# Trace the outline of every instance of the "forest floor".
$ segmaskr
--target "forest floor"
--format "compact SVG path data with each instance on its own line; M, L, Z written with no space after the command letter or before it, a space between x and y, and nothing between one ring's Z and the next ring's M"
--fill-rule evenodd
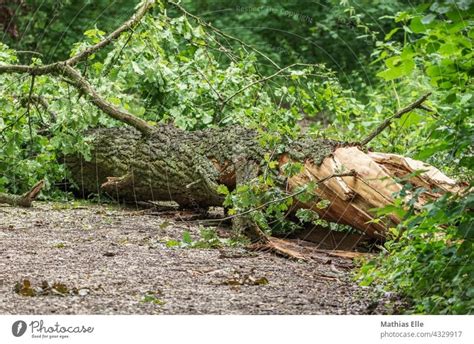
M199 228L194 222L174 221L171 217L151 215L135 209L124 209L117 206L76 203L56 203L36 202L33 208L26 209L0 206L0 314L368 314L393 312L400 304L394 295L377 296L370 288L358 286L353 280L354 263L350 259L334 257L324 252L315 253L308 262L293 261L263 252L251 252L241 247L226 247L219 249L196 249L167 245L171 240L182 241L183 231L189 231L194 238L199 237Z

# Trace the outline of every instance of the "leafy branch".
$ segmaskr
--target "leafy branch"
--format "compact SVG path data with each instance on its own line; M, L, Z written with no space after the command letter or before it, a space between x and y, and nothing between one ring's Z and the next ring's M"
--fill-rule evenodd
M260 205L256 207L250 209L243 212L228 216L223 218L217 219L211 219L204 221L206 222L225 221L233 219L237 217L240 217L259 210L268 206L275 203L279 203L291 198L295 197L307 191L307 185L301 189L293 193L287 195L283 197L271 200ZM339 177L356 176L357 174L355 170L349 170L351 171L336 174L332 174L315 182L316 184L320 184L330 179Z
M197 21L201 25L206 27L214 32L218 35L224 38L229 39L238 43L242 46L249 49L253 51L271 63L274 67L279 69L281 68L278 64L265 54L259 50L254 47L235 37L226 33L210 24L205 22L199 17L189 12L183 7L179 4L172 1L168 1L168 3L176 8L185 15Z
M153 127L143 120L124 110L118 108L108 102L99 95L85 77L84 77L73 67L93 54L107 46L119 37L122 33L130 30L136 26L153 6L156 0L146 0L133 16L105 38L94 45L80 52L68 59L42 66L19 65L3 64L0 65L0 74L11 73L24 73L29 74L33 77L41 75L47 75L66 76L74 87L88 95L92 103L112 118L125 123L139 130L142 134L147 135L153 131ZM29 103L31 100L31 94L32 90L30 90Z

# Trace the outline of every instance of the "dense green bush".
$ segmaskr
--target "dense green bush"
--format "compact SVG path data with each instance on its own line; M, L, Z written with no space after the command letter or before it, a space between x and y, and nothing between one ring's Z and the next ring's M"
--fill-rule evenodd
M396 239L385 243L386 250L378 259L368 262L362 266L359 275L362 285L374 285L380 289L393 289L408 297L412 304L412 308L408 312L434 314L465 314L474 313L474 288L472 282L474 278L474 218L471 211L474 206L474 196L471 194L464 197L445 195L438 200L423 207L421 211L414 213L412 209L406 213L404 220L397 229L393 229L393 233ZM398 210L405 212L405 207Z

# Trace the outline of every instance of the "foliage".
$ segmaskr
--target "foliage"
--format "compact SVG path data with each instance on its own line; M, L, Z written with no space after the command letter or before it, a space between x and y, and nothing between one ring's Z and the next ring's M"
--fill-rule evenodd
M448 6L441 3L434 3L430 8L422 6L413 14L405 12L398 13L393 19L401 25L398 29L404 31L405 39L404 44L397 44L388 37L386 42L380 44L376 53L378 60L383 60L386 68L378 74L386 81L392 82L399 95L415 89L434 91L433 106L437 113L426 118L419 116L412 116L401 119L403 126L419 125L421 129L406 136L416 159L426 159L432 157L434 162L441 160L444 165L453 163L472 169L472 159L466 155L472 155L472 144L474 137L472 114L473 104L472 94L474 89L470 78L473 72L473 54L472 50L474 26L472 14L474 6L468 7L459 1L459 6ZM420 135L427 139L422 141L411 135Z
M379 33L389 32L392 27L391 21L383 17L398 11L407 6L403 1L351 1L327 0L315 2L308 0L278 2L267 0L242 0L230 2L223 0L208 1L202 0L194 1L186 0L182 3L188 9L214 25L256 47L282 66L298 63L324 63L341 73L343 81L350 82L351 71L366 69L369 55L375 43L374 37ZM366 82L370 82L367 78L371 73L365 70Z
M21 54L22 60L27 61L32 57L40 56L47 63L67 57L73 44L82 39L84 29L97 27L109 32L130 17L136 4L132 1L124 0L93 0L76 1L70 0L27 0L17 1L13 0L6 3L13 17L6 19L5 26L17 25L17 35L5 35L2 41L17 50L25 52ZM35 52L33 54L27 52Z
M413 307L409 312L431 314L466 314L474 312L474 289L472 283L474 276L474 218L472 211L474 204L474 198L472 194L465 197L450 195L445 195L436 201L425 205L421 211L415 213L412 207L407 210L403 208L399 210L408 212L399 227L392 230L397 239L387 242L385 246L388 252L381 253L380 257L363 265L359 274L362 285L376 285L380 288L394 289L408 296L413 302Z
M384 63L379 75L398 97L413 93L433 92L431 107L437 111L433 115L425 116L418 114L406 115L395 125L403 135L403 142L396 140L393 132L386 132L378 138L376 144L382 148L392 140L395 150L410 154L416 158L430 161L446 171L472 180L473 161L472 154L473 131L472 102L473 85L470 79L473 73L472 43L474 36L473 6L462 2L454 3L435 2L430 6L420 6L417 11L397 13L393 18L400 26L387 35L385 42L380 42L373 56ZM435 201L424 206L421 211L415 213L410 202L407 206L399 199L396 211L404 216L404 221L394 230L394 239L385 244L388 253L383 253L379 258L364 265L361 270L361 282L367 285L375 282L384 287L402 292L413 300L413 313L465 314L474 312L472 281L474 277L473 240L473 195L468 193L463 195L446 195ZM403 43L392 41L391 36L400 30L404 36Z
M274 77L268 79L258 73L255 55L229 50L222 57L220 51L222 44L214 33L199 25L193 26L185 16L170 18L158 7L154 16L147 16L132 33L122 35L105 56L98 54L91 56L87 62L81 66L82 72L108 101L146 119L152 124L159 122L173 122L179 127L190 130L212 126L222 126L237 123L262 128L262 144L281 145L287 140L296 137L298 130L296 124L301 115L300 110L309 100L299 97L299 93L312 94L317 91L311 90L318 82L306 82L313 79L326 79L330 73L322 66L297 66L279 71ZM121 125L104 116L80 93L62 78L45 75L33 78L11 74L0 76L1 91L0 132L2 136L0 170L1 174L0 189L16 193L24 192L35 180L46 179L50 187L68 177L62 156L73 152L83 154L86 159L90 157L84 132L90 127ZM72 55L99 41L105 33L97 28L85 31L84 40L74 45ZM6 63L18 63L18 54L3 43L0 47L0 61ZM271 82L279 78L286 80L284 85L276 85ZM47 107L32 99L43 98ZM40 66L43 62L35 57L33 63Z
M161 294L161 291L148 291L143 297L141 301L143 303L150 303L160 306L166 305L164 304L167 303L160 298Z
M288 233L307 223L324 224L313 211L303 210L296 212L297 221L288 221L295 203L313 198L317 184L311 183L288 195L285 191L285 179L301 171L301 164L287 164L279 171L276 156L301 134L301 123L306 135L358 142L395 111L427 92L432 92L428 105L433 111L415 110L395 121L371 142L371 149L398 153L427 161L452 176L471 181L473 174L473 69L474 7L469 1L435 1L412 8L402 1L359 2L328 0L319 3L300 1L278 6L266 0L230 5L226 2L186 1L184 7L210 21L215 26L257 47L258 51L183 13L164 1L132 31L125 33L103 52L93 55L79 67L81 72L105 99L154 125L168 122L187 130L241 124L258 130L260 144L269 152L260 163L261 175L233 191L221 186L230 215L246 212L268 233ZM473 311L472 268L472 195L447 195L415 212L412 203L404 203L406 194L402 194L390 210L403 214L403 222L392 230L394 238L385 244L386 253L362 266L360 277L364 284L374 283L404 293L414 301L413 313L468 313ZM79 153L91 159L85 132L90 128L122 125L104 115L62 77L1 74L0 79L0 191L22 193L39 179L46 179L49 186L45 194L53 198L61 194L57 185L67 180L66 154ZM132 11L132 1L119 1L123 6L108 7L108 2L32 1L16 20L23 40L4 39L0 46L0 63L25 63L40 65L81 51L99 41ZM181 241L169 241L168 246L214 248L233 243L217 237L214 231L203 228L197 241L186 231ZM47 31L42 43L33 39L41 28ZM97 25L88 22L107 8ZM75 21L68 20L82 9L86 12ZM17 50L33 50L41 54L24 54ZM211 9L226 10L226 15ZM121 15L112 15L122 7Z

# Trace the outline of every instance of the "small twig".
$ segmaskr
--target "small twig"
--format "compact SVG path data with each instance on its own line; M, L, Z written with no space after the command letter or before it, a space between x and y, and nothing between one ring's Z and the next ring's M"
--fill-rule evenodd
M105 76L107 76L112 68L113 65L117 62L126 46L129 44L134 33L133 29L132 29L124 44L122 46L118 52L116 52L110 61L104 68L102 74Z
M361 141L361 145L365 146L378 135L388 126L392 123L393 120L399 118L403 115L417 108L422 109L426 111L433 111L422 104L431 94L431 91L415 101L409 105L401 109L396 113L392 116L383 121L377 128L368 135L368 137Z
M35 51L29 51L27 50L23 51L19 50L21 51L16 51L17 54L29 54L34 55L43 56L43 54Z
M186 185L185 188L188 189L195 185L200 183L203 180L199 179L197 180L192 182Z
M96 44L86 49L74 56L65 61L67 65L74 66L79 62L87 58L94 53L108 45L120 36L123 32L128 31L134 28L151 8L155 4L155 0L146 0L144 3L130 19L102 40Z
M48 101L44 98L38 95L34 95L34 94L30 96L31 101L35 103L35 104L39 104L43 109L45 111L50 115L50 119L52 123L55 123L57 119L57 113L50 109L50 107Z
M227 103L239 94L243 92L249 88L258 84L267 82L268 81L279 75L285 71L294 67L302 66L305 67L313 67L317 66L313 64L296 63L289 65L280 69L274 73L268 76L261 78L250 83L240 89L224 100L222 101L221 110L222 112Z
M28 123L30 138L30 143L34 142L33 141L33 138L32 127L30 111L32 99L32 97L35 81L35 75L32 75L29 91L27 103L27 107L26 112L28 119ZM32 150L31 146L30 149Z
M206 76L206 75L199 70L199 67L194 66L194 68L201 76L206 82L214 93L216 94L220 101L224 101L224 99L222 95L216 90L210 81Z
M268 77L261 78L250 83L243 87L227 98L223 101L224 106L226 104L236 96L251 87L257 84L265 82L280 74L288 69L289 69L297 65L298 64L294 64L290 65L280 69L271 75L267 76Z
M0 131L0 136L1 134L3 138L6 142L6 139L4 135L4 132L6 132L6 130L14 127L27 113L27 111L25 111L12 122L10 123L6 126Z

